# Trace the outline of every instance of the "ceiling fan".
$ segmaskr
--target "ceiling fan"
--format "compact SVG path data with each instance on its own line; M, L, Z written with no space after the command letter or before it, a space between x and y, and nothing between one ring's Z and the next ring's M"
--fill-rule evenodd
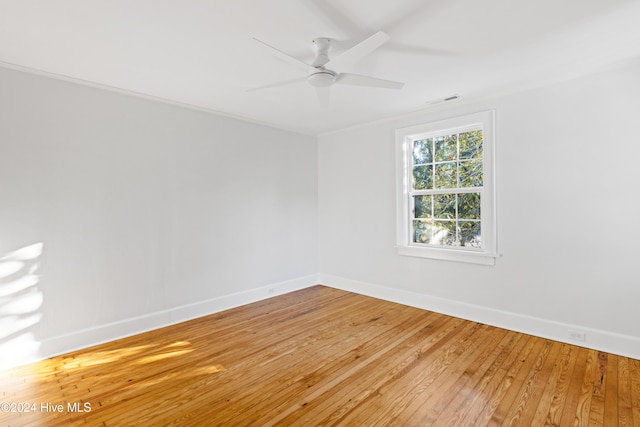
M270 49L280 58L304 72L307 76L274 83L250 89L247 91L253 91L282 86L307 81L311 86L315 87L320 105L324 107L328 106L330 95L330 87L336 84L341 84L391 89L402 89L404 83L355 74L337 71L353 64L375 50L389 40L389 36L385 32L379 31L334 58L328 58L332 47L333 40L329 38L313 38L313 48L316 55L312 62L308 64L254 37L254 39Z

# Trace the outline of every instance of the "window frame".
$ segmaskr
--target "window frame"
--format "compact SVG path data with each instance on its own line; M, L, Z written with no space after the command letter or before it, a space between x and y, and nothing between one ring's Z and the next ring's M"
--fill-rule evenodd
M397 212L397 251L399 255L490 265L494 265L497 253L496 206L495 183L495 110L480 112L402 128L396 130L396 144ZM479 128L483 131L483 184L480 188L481 198L481 217L482 243L481 248L467 248L452 246L440 246L414 243L412 237L413 204L411 191L412 179L412 159L413 141L456 133ZM452 191L443 191L448 194L456 193L459 188L453 188Z

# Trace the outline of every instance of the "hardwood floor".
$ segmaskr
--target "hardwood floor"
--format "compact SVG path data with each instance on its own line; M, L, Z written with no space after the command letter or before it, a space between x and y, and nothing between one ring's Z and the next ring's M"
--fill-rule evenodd
M0 425L21 426L60 426L81 425L104 426L191 426L474 426L497 425L543 426L640 426L640 361L565 344L316 285L307 289L0 373ZM7 412L7 409L31 410L23 413Z

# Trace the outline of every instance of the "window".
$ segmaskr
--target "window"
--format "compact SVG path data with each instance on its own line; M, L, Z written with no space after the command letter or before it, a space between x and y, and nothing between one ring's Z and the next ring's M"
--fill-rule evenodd
M398 254L493 265L496 255L496 233L493 161L494 153L494 111L489 111L397 130L398 186Z

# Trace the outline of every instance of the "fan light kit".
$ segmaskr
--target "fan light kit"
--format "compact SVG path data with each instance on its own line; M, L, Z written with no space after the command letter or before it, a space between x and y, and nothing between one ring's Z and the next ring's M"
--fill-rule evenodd
M320 71L316 73L311 74L307 77L307 81L314 87L326 87L330 86L336 82L336 74L329 70L324 71Z
M379 31L341 54L333 59L328 58L332 47L332 38L317 38L313 40L313 48L316 55L310 65L284 52L257 39L254 39L270 49L279 57L307 74L308 76L274 83L250 89L247 91L253 91L282 86L306 81L315 88L320 105L327 107L329 103L329 89L335 84L341 84L390 89L401 89L405 83L337 71L333 69L341 69L351 65L376 49L389 40L389 36L383 32Z

